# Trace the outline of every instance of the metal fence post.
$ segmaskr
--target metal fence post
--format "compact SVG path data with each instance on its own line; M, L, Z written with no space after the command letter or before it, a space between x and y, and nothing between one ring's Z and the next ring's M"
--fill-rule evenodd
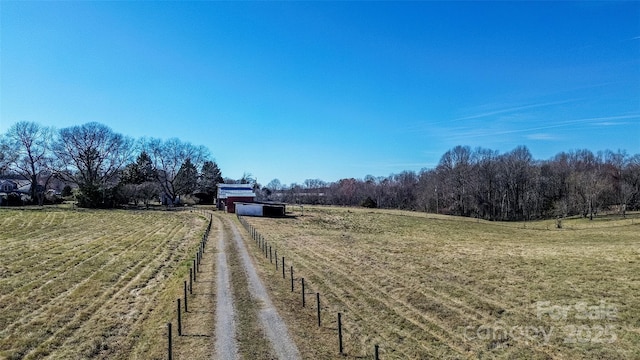
M180 336L182 335L181 324L181 308L180 299L177 299L177 311L178 329L178 335Z
M187 282L185 279L184 284L184 309L185 313L188 312L188 308L187 293Z
M320 295L318 291L316 294L317 304L317 309L318 325L320 328L321 324L321 314L320 299Z
M342 331L342 324L341 317L341 313L338 313L338 326L339 344L339 352L342 356L343 352Z
M172 325L171 323L167 323L168 331L168 359L171 360L172 360Z

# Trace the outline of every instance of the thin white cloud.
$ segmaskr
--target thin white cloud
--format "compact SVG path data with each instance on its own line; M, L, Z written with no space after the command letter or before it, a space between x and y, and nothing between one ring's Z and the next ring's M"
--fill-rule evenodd
M495 115L515 112L527 109L538 108L543 107L563 104L573 102L577 100L572 99L571 100L567 100L550 102L531 104L513 107L498 109L491 111L475 114L451 120L452 122L459 121L481 118Z
M558 139L554 136L550 134L546 133L537 133L533 134L530 134L526 136L528 139L533 140L554 140Z
M632 114L630 115L625 115L602 117L577 119L564 121L549 125L527 128L509 130L499 131L494 131L490 129L475 129L462 134L453 134L449 139L456 139L456 140L481 137L506 135L511 134L531 132L576 125L581 124L599 126L607 126L624 124L624 122L615 121L617 120L640 119L640 114Z
M469 115L453 119L445 120L439 120L431 121L427 120L412 124L407 126L403 131L415 132L433 131L433 126L441 124L450 124L454 122L461 122L467 120L479 119L482 118L497 115L503 115L511 113L516 113L523 110L527 110L531 109L564 104L578 101L581 99L571 99L567 100L536 103L524 105L501 108Z
M601 122L592 124L592 125L597 126L611 126L626 125L630 123L626 122L618 122L604 121L606 122Z

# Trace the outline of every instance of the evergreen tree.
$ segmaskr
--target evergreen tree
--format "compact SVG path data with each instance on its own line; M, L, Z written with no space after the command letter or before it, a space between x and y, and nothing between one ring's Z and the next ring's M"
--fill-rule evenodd
M221 172L216 162L211 161L207 161L202 165L201 175L199 181L199 190L201 201L207 203L212 203L216 195L217 189L217 184L224 182Z

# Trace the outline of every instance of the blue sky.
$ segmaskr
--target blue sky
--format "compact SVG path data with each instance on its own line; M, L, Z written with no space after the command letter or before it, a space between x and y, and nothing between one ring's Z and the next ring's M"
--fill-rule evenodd
M640 153L640 2L140 2L0 2L0 134L17 121L32 121L59 128L96 121L132 137L176 138L208 147L226 177L237 178L249 172L264 185L276 177L286 184L312 178L333 181L348 177L381 176L436 166L443 153L457 145L479 146L504 152L525 144L536 159L547 159L561 151L586 148L596 151L607 149Z

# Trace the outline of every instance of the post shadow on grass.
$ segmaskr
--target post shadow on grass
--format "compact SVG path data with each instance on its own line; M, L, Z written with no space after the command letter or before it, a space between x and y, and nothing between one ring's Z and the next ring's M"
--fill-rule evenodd
M183 333L182 337L193 338L210 338L214 337L212 335L204 334L185 334Z
M216 313L212 310L194 310L192 305L191 311L190 309L189 313L192 314L213 314Z

